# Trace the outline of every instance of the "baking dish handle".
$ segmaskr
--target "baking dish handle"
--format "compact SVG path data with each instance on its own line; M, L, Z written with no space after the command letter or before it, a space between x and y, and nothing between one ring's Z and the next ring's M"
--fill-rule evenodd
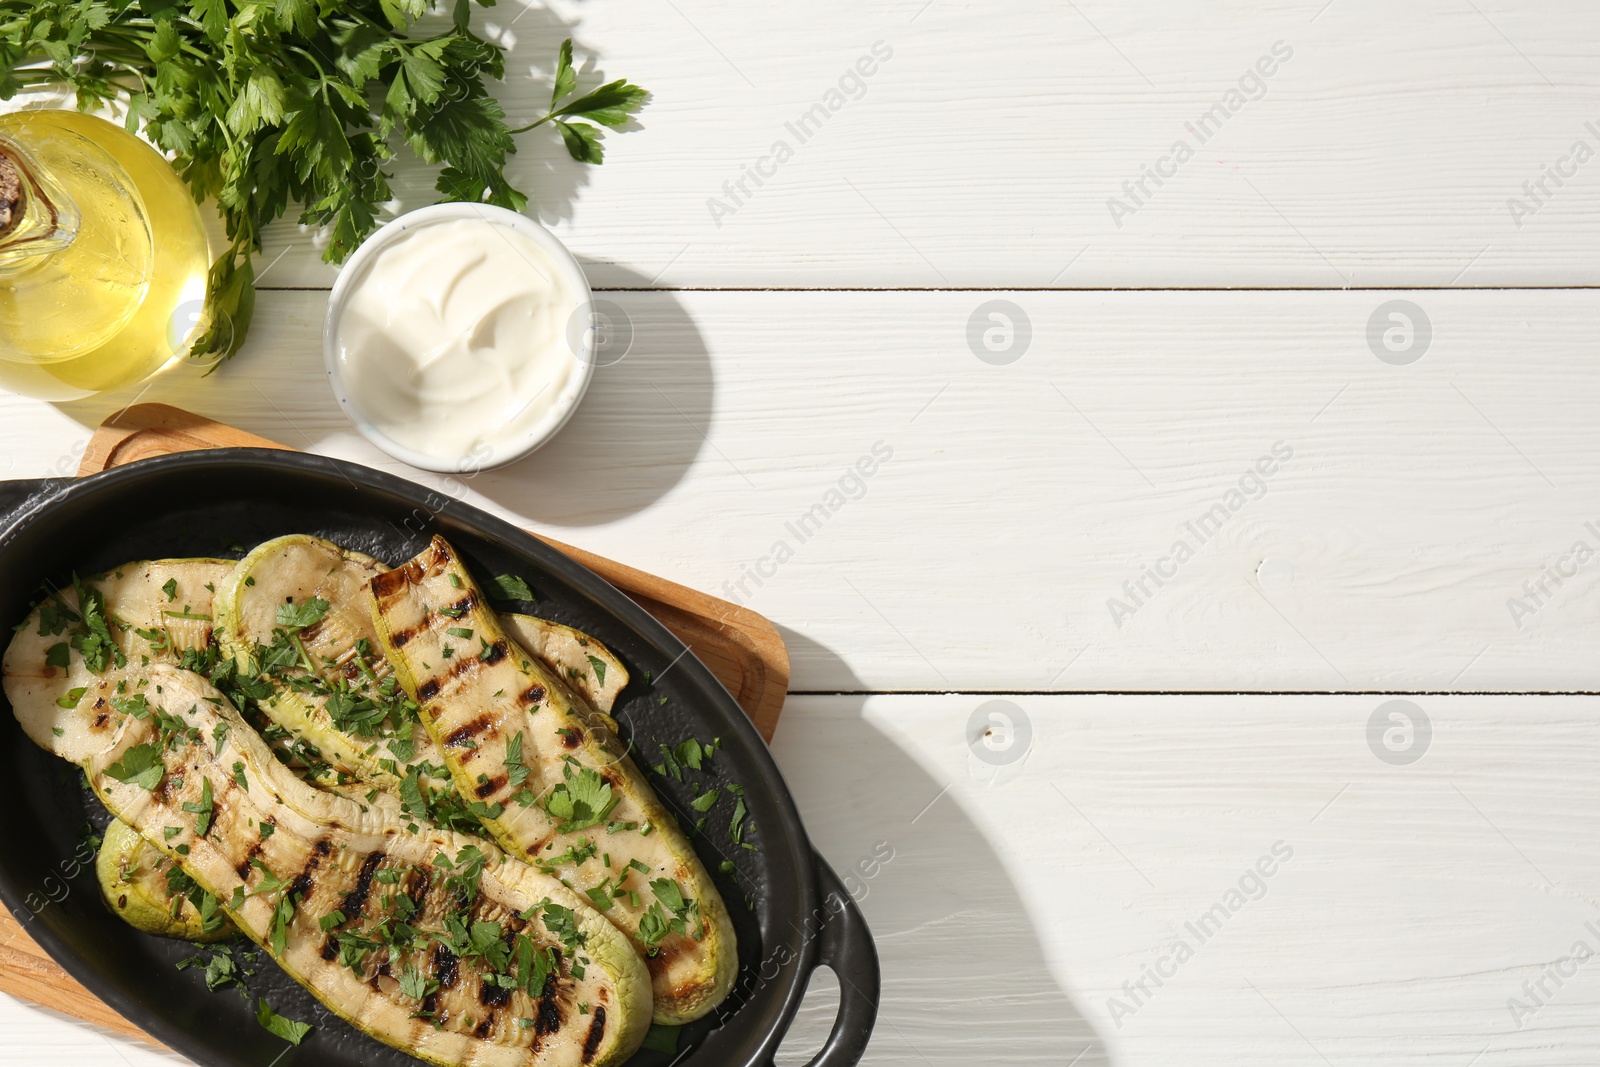
M829 966L837 975L840 987L839 1012L827 1042L806 1067L854 1067L865 1053L878 1012L881 982L880 964L874 941L859 907L839 877L822 857L814 852L819 894L827 916L819 934L819 946L814 966ZM834 911L835 901L843 906Z

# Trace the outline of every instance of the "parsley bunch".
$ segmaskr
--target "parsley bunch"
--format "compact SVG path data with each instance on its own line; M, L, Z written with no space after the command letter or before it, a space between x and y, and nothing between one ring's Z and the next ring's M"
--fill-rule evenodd
M80 109L126 98L129 121L169 155L197 198L218 200L230 244L210 269L204 331L190 355L215 361L233 356L245 339L255 303L252 253L260 250L262 230L298 203L301 223L326 230L325 261L339 263L376 228L378 207L392 199L386 166L400 141L427 163L441 165L436 187L443 200L485 202L521 211L528 199L504 177L506 158L515 152L513 134L554 124L574 160L602 163L601 127L620 126L645 103L645 90L619 79L579 96L570 39L560 47L550 109L542 119L514 130L484 83L504 76L504 50L470 31L471 0L453 0L448 28L429 34L415 24L442 5L434 0L0 0L0 100L32 87L64 83L75 89Z

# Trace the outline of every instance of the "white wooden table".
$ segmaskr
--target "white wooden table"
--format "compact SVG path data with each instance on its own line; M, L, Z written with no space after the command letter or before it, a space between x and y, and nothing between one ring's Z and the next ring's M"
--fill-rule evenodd
M796 669L775 751L820 848L840 870L893 850L863 889L884 964L884 1001L869 1064L1537 1064L1600 1063L1600 876L1600 371L1594 363L1600 324L1600 13L1591 4L1497 0L1234 0L1231 4L830 0L798 5L662 0L523 7L510 0L483 18L514 50L504 96L513 118L534 110L560 37L657 93L639 131L614 139L606 166L580 170L551 142L527 135L514 172L633 333L560 440L527 462L474 479L466 497L564 539L751 605L784 628ZM62 406L0 396L0 466L13 478L70 472L93 425L134 398L172 402L290 444L430 480L367 447L340 416L321 375L318 333L330 279L311 236L284 225L269 238L254 340L226 371ZM0 997L6 1063L155 1065L166 1057ZM820 989L783 1061L801 1064L830 1024L836 995ZM1005 700L1016 731L978 741L974 713ZM431 178L402 167L402 207L428 202ZM878 449L871 478L844 476Z

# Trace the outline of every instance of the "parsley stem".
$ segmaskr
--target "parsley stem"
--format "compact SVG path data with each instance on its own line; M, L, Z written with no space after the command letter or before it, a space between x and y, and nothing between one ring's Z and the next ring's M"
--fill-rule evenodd
M534 129L555 118L555 112L552 111L544 117L528 125L512 129L507 132L514 135Z
M301 658L301 662L307 673L316 676L316 671L306 649L298 633L291 634L291 639L297 650Z

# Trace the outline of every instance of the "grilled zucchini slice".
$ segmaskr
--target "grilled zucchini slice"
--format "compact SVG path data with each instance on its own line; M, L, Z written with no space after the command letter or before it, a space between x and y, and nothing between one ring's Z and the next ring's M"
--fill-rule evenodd
M689 1022L710 1012L727 996L738 970L735 936L723 903L700 860L625 751L608 717L589 709L558 676L512 641L449 544L436 536L426 551L406 564L370 580L374 619L387 656L406 691L412 695L458 786L485 827L504 848L580 889L632 940L652 972L657 1023Z
M432 743L416 724L415 710L389 677L391 671L376 650L377 636L365 606L364 585L382 566L373 558L310 535L291 535L267 541L247 554L218 588L215 602L218 644L246 676L262 678L274 691L256 703L275 723L314 746L338 780L359 779L393 792L413 768L433 763Z
M429 736L417 724L415 709L390 679L392 670L380 651L365 592L369 579L388 568L373 558L311 535L291 535L267 541L250 552L218 587L216 600L217 636L222 647L249 675L263 674L275 693L259 703L268 716L293 735L311 743L336 775L373 784L393 794L415 768L428 783L441 760ZM609 711L629 677L617 657L599 641L575 629L530 616L506 616L507 628L603 711ZM282 636L295 608L319 602L328 606L315 621L292 632L294 662L274 662L273 647L287 652Z
M110 811L174 858L252 940L335 1013L379 1040L441 1067L606 1067L628 1058L642 1040L651 1018L649 975L625 938L560 882L508 857L484 841L408 822L395 801L381 795L366 807L306 784L285 768L214 687L198 675L163 665L108 674L92 683L82 702L110 710L117 729L74 741L90 783Z
M5 694L26 734L39 746L76 761L68 739L84 736L74 725L81 710L73 693L89 685L96 675L118 664L174 663L205 648L211 638L213 590L235 567L232 561L202 558L129 562L102 574L50 592L22 623L0 662Z
M183 892L188 879L174 861L122 821L113 819L107 828L96 860L96 872L103 898L113 913L135 928L148 933L202 943L217 942L237 936L238 931L223 913L217 912L207 919Z
M608 715L613 709L617 698L631 679L627 670L611 650L595 638L577 629L526 614L501 614L498 619L513 640L562 679L593 708Z

